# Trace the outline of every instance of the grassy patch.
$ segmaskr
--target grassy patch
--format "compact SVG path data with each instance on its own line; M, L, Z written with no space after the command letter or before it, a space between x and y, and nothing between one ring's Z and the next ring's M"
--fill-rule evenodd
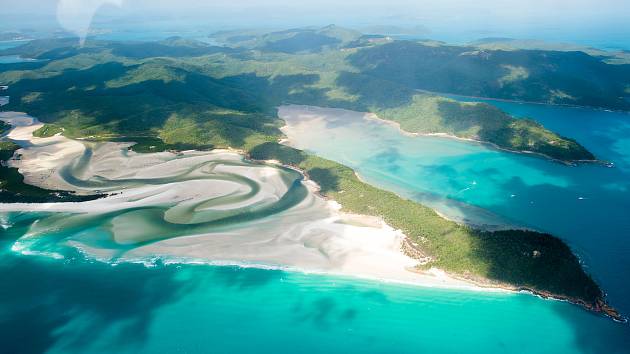
M54 124L45 124L45 125L38 129L33 132L33 136L42 138L51 137L57 134L63 133L63 128L58 125Z

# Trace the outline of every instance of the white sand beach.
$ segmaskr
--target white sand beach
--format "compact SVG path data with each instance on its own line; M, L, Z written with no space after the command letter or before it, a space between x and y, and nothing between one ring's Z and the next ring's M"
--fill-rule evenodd
M109 262L140 261L162 258L171 260L275 267L312 272L321 272L409 283L425 286L476 290L488 290L448 276L436 269L423 274L410 271L418 262L403 254L400 248L405 236L378 218L341 213L337 203L323 199L316 193L318 188L312 181L303 181L297 172L279 166L248 161L238 154L227 150L147 153L139 154L128 150L129 143L86 143L59 136L47 138L34 138L31 133L42 125L24 113L0 113L0 118L14 126L8 136L23 147L17 152L22 159L10 161L10 165L19 169L28 183L45 188L67 190L82 194L111 193L108 197L79 203L0 204L0 213L15 212L51 212L32 225L27 235L18 240L13 247L15 251L27 253L36 249L51 235L65 232L61 245L75 247L96 259ZM86 232L84 225L92 225ZM67 230L82 229L74 233Z

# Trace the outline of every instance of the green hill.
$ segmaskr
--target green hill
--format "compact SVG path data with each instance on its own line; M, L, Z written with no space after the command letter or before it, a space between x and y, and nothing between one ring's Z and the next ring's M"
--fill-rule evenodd
M272 52L291 53L291 54L321 52L322 50L339 48L359 38L361 34L355 31L332 25L321 28L299 28L279 31L265 32L249 31L243 32L220 32L214 34L214 38L233 46Z
M472 47L426 45L409 41L397 41L391 43L364 49L351 55L348 59L363 74L405 85L410 88L464 95L549 103L578 105L623 110L630 110L630 64L615 65L606 63L604 58L591 56L580 51L508 50L489 50Z
M333 25L320 29L304 29L273 32L254 36L263 47L306 33L331 36L342 48L320 48L288 53L289 43L281 51L210 46L205 43L178 38L146 43L90 41L83 48L65 40L29 43L12 51L48 59L34 67L0 65L0 82L10 83L11 104L6 108L30 112L46 122L64 125L67 136L109 136L158 134L167 122L172 125L174 119L192 119L196 122L214 121L216 132L230 131L232 126L244 136L244 129L259 140L279 135L277 128L281 123L275 117L275 107L285 103L307 104L350 109L377 113L381 118L399 122L404 130L416 133L441 133L488 142L508 150L537 152L562 161L593 160L594 156L575 141L557 135L531 120L516 119L487 104L460 103L444 97L420 93L414 90L408 78L381 74L381 61L375 60L371 69L356 58L368 57L375 51L379 52L398 42L388 44L372 43L367 48L350 48L348 44L367 39ZM217 133L217 142L226 142L226 134ZM251 118L238 117L232 112L240 112ZM237 35L231 32L223 35L229 38ZM295 40L308 46L309 41ZM399 71L413 70L402 66ZM240 34L246 39L250 34Z

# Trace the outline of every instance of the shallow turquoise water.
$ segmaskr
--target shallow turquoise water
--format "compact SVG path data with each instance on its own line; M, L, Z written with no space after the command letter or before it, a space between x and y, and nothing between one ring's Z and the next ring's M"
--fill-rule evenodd
M630 114L583 109L498 102L498 106L511 113L530 116L564 135L577 139L602 159L614 162L614 169L597 164L568 166L534 156L499 151L485 145L438 137L412 137L401 134L396 128L379 122L360 119L331 121L327 120L326 124L312 124L293 140L297 146L353 167L366 181L430 205L448 214L458 215L462 219L475 219L482 215L485 224L489 220L546 231L567 240L585 262L588 269L608 293L610 301L626 314L630 314L630 241Z
M526 294L495 294L429 289L344 278L270 270L194 265L160 265L148 268L139 264L112 265L87 261L70 249L66 251L64 260L19 255L9 250L11 243L23 233L28 222L19 223L3 233L0 242L0 271L4 284L0 292L0 339L6 353L254 353L462 353L626 353L630 345L629 328L566 303L542 300Z

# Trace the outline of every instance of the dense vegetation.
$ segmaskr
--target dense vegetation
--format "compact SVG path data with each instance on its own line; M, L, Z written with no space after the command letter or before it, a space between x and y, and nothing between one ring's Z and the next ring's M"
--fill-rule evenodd
M494 50L471 47L426 45L408 41L397 41L392 43L371 47L353 54L348 60L365 74L399 83L411 88L465 95L540 102L590 106L622 110L630 110L630 64L613 65L605 62L604 58L591 56L580 51L508 50Z
M398 122L404 131L416 133L444 133L458 137L490 142L500 147L518 151L532 151L564 161L585 160L594 160L596 157L574 140L560 136L546 129L542 125L531 119L517 119L510 116L493 106L485 104L475 104L461 103L430 95L415 95L412 103L406 106L387 109L379 109L375 112L382 118ZM422 121L416 118L422 116Z
M11 129L11 126L3 121L0 120L0 135L1 135L7 132Z
M364 51L386 47L348 34L337 42L308 41L314 48L297 48L289 39L300 33L318 36L341 32L336 27L320 31L290 31L262 39L256 34L223 34L235 41L246 41L251 48L238 47L220 50L216 47L176 39L150 44L90 42L82 49L64 42L32 42L23 48L30 56L49 60L28 66L0 65L0 81L10 85L11 102L7 109L25 111L48 123L37 134L47 136L62 132L66 136L94 139L139 141L136 151L159 151L168 149L230 147L245 149L255 159L275 159L301 168L321 186L321 193L340 202L346 210L380 217L409 236L408 253L429 258L424 267L436 266L456 275L477 280L488 280L582 301L591 307L602 302L602 292L582 268L577 259L563 242L549 235L525 231L481 232L443 219L429 208L361 182L349 168L276 143L281 136L275 107L283 103L301 103L377 112L385 118L398 121L405 130L427 133L440 132L486 140L505 148L536 151L567 161L593 157L578 144L556 135L533 121L515 119L489 105L460 103L446 98L416 92L406 83L382 77L356 63ZM14 170L3 167L4 194L3 201L26 194L25 187ZM172 46L183 46L181 57L170 55ZM357 40L368 49L349 48L348 44ZM50 197L49 190L44 195L31 199Z
M630 64L630 52L622 49L614 50L604 50L592 47L587 47L582 45L567 43L549 42L540 40L507 38L503 37L487 37L471 42L470 45L485 50L502 50L506 51L521 50L539 50L552 51L575 52L583 52L591 56L601 58L605 63L614 64Z
M603 295L596 284L582 269L578 260L562 241L550 235L527 231L482 232L444 219L428 208L419 204L361 182L350 168L276 143L266 143L251 150L250 155L256 159L273 159L296 166L305 171L309 177L320 185L322 194L339 202L346 211L382 217L392 227L400 229L409 237L411 252L419 252L418 256L429 257L430 261L423 267L437 267L466 278L476 280L487 280L529 289L543 293L547 292L557 295L583 300L594 305Z
M361 37L361 34L355 31L332 25L321 28L298 28L286 30L269 32L253 31L225 31L216 33L212 36L223 42L234 46L271 52L293 53L292 54L303 52L320 52L325 49L333 49L342 47L350 42L354 41Z
M90 200L102 197L98 195L94 196L78 196L69 192L48 190L23 183L24 177L20 174L16 168L8 167L7 162L20 147L12 142L0 140L0 199L3 203L22 202L33 203L56 202L73 202Z
M332 25L322 29L292 30L259 34L220 33L220 38L235 44L232 49L176 38L150 43L90 42L82 49L67 40L35 41L9 51L47 60L29 65L0 65L0 81L11 84L9 94L13 97L9 109L28 111L46 122L64 126L66 136L114 137L124 135L160 135L173 142L179 134L195 134L198 140L208 140L198 134L211 135L217 144L247 136L254 142L264 141L277 134L278 121L273 116L275 107L284 103L308 104L375 112L383 118L399 122L405 131L420 133L445 133L464 138L486 141L509 150L538 152L563 161L596 159L593 155L574 141L557 135L530 120L517 120L487 104L462 103L440 96L420 93L405 85L358 68L354 62L361 53L390 45L379 42L383 38L376 36L364 36ZM302 40L303 36L325 37L330 39Z
M33 132L33 136L42 138L51 137L57 134L59 134L63 132L63 128L61 126L54 124L47 124Z

